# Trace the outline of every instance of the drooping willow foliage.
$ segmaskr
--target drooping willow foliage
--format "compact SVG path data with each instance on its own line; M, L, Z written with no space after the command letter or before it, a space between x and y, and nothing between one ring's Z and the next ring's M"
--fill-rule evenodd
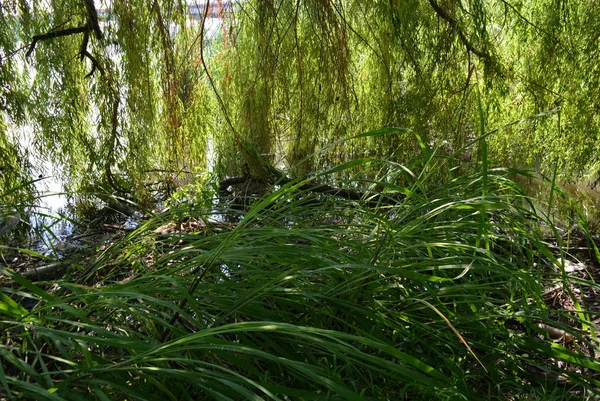
M545 117L501 129L489 137L490 153L498 162L549 171L560 165L565 177L583 173L594 179L600 170L598 129L599 29L595 2L568 2L564 0L384 0L366 2L355 0L249 0L245 1L95 0L102 35L84 31L38 41L32 46L35 36L90 25L89 0L8 0L0 5L2 150L10 156L1 158L14 174L0 181L5 188L27 170L28 162L20 135L31 136L36 152L60 166L71 189L94 191L101 189L144 196L151 182L169 177L181 183L214 165L221 176L248 172L257 176L265 173L264 164L286 168L297 165L300 174L356 156L376 156L403 161L419 150L413 135L367 138L349 147L331 147L318 158L305 159L317 149L358 132L389 126L410 127L421 139L421 146L437 146L449 153L470 145L483 130L491 130L528 116L554 111ZM477 156L477 147L460 155L464 162ZM479 105L483 106L485 121L480 121Z

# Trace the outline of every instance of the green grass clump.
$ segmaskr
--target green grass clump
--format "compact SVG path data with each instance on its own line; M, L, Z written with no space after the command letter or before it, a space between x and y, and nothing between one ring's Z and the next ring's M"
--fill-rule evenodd
M364 199L357 201L311 191L306 181L290 181L256 202L235 225L211 221L213 210L185 206L150 219L128 237L105 251L77 282L33 283L4 268L2 272L16 282L1 299L0 394L9 399L64 400L243 400L329 400L442 399L455 400L506 399L583 398L598 387L594 375L600 370L588 352L598 348L589 338L596 332L583 306L577 313L550 310L541 297L554 258L537 230L547 220L535 211L524 192L507 177L515 171L489 169L440 182L441 167L426 163L418 176L405 166L373 160L364 160L334 168L315 177L324 182L361 164L385 173L370 181ZM154 230L168 221L188 222L204 221L204 227L180 233L160 234ZM539 327L541 323L561 328L575 337L571 344L548 339ZM25 296L38 299L38 305L30 312L12 300ZM342 182L349 188L367 188L366 182L350 178ZM400 177L411 177L412 184L397 187ZM561 275L563 285L571 285L569 277Z

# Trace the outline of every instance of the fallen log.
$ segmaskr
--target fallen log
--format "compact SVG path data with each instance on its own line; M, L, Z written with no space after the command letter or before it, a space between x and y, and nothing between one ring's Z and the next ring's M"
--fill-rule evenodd
M365 201L369 207L383 206L392 206L397 205L405 199L406 195L402 193L397 193L387 194L365 190L357 189L342 188L330 185L324 184L312 180L299 186L298 189L302 191L323 194L355 201ZM272 183L267 183L263 180L258 179L247 173L243 176L231 177L225 179L219 182L219 194L223 197L234 195L233 191L229 191L229 187L242 184L253 182L272 185L285 185L294 181L278 171L276 175L276 181Z
M68 268L67 264L63 262L57 262L50 264L32 268L30 268L21 273L21 275L31 280L51 280L60 278Z

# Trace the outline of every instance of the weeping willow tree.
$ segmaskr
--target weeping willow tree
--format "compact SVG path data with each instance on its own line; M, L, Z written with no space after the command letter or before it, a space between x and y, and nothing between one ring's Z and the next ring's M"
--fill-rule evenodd
M2 66L3 97L8 100L1 106L6 124L2 125L4 137L16 140L17 127L33 137L37 155L54 163L62 173L64 182L74 191L95 192L103 191L123 196L127 194L142 197L148 193L147 184L157 177L182 178L182 173L204 168L206 160L206 146L212 106L206 82L201 79L199 64L194 62L196 54L190 51L190 44L195 38L187 35L185 3L171 2L116 2L109 6L91 1L35 2L16 1L3 3L1 8L3 61Z
M544 113L548 116L517 126L503 128L490 137L492 155L500 162L549 171L560 162L565 176L597 172L598 126L595 110L598 100L594 83L598 80L596 23L592 5L583 2L573 5L558 1L477 1L463 2L431 0L416 1L319 1L241 2L237 4L233 48L226 51L221 91L231 94L228 112L235 116L241 130L258 143L263 152L271 151L263 143L280 144L279 155L291 166L315 150L345 135L386 126L409 127L419 134L424 144L438 146L452 152L471 144L480 131L478 103L483 102L487 127L493 129L527 117ZM390 136L381 141L359 143L354 148L333 149L320 161L325 164L358 155L378 155L403 160L415 153L417 147L412 137Z
M490 169L491 160L548 170L560 165L565 176L597 170L596 76L597 28L592 5L552 1L354 0L289 0L205 1L197 8L185 1L13 0L0 4L0 91L1 206L10 201L16 182L34 171L25 144L34 143L31 152L56 164L73 190L145 198L156 180L184 182L214 165L221 176L242 174L268 181L282 168L299 177L317 171L321 181L341 181L344 190L312 180L286 180L229 224L230 209L214 222L218 209L184 203L154 216L91 260L82 256L18 273L1 265L0 398L82 400L84 392L99 399L469 399L583 399L599 392L594 296L600 286L567 271L567 249L553 223L509 177L519 172L511 168ZM440 184L448 172L436 152L454 154L458 163L482 160L479 168ZM6 233L18 223L20 213L7 212L1 230ZM539 226L551 228L558 243L548 247ZM68 276L55 278L56 266L70 266ZM552 183L548 214L557 190ZM398 182L411 173L411 186ZM368 180L371 192L357 191Z
M298 167L298 175L357 156L380 156L400 162L417 154L419 147L414 135L391 135L330 147L317 158L306 158L316 150L355 133L394 125L414 130L422 147L438 147L448 153L474 148L459 155L465 161L472 159L478 134L542 112L548 116L500 129L489 137L491 155L499 162L550 171L560 164L565 178L583 173L593 176L600 170L598 156L598 36L593 3L552 0L507 1L503 0L422 0L361 2L349 0L148 1L132 0L115 2L86 0L42 1L11 0L0 5L0 28L2 101L2 142L14 175L3 177L4 188L26 172L27 160L19 134L26 133L32 138L36 153L58 165L71 189L91 192L102 190L143 199L149 192L149 184L161 180L185 182L214 163L220 176L247 172L257 176L268 174L265 165L283 168ZM483 128L478 105L484 105Z

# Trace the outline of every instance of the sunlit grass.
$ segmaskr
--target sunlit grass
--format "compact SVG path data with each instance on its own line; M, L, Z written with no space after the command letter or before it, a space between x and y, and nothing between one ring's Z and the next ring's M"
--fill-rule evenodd
M579 313L550 310L541 297L556 259L543 240L538 228L549 220L535 210L526 194L508 177L519 172L492 168L440 182L443 166L426 158L421 168L425 175L413 170L414 183L401 188L394 185L394 177L407 174L407 167L372 159L362 164L386 173L369 182L372 191L363 201L350 201L331 195L315 194L298 182L289 182L258 200L237 224L211 222L213 210L186 204L147 221L122 241L105 250L74 282L33 283L3 268L3 272L21 287L10 288L0 302L2 318L0 391L6 398L47 400L120 399L164 400L197 399L349 400L382 399L542 399L545 393L557 399L584 398L598 386L593 373L600 370L588 351L596 351L595 328L582 305ZM204 221L204 227L180 233L161 234L156 229L170 221ZM539 323L555 326L574 336L577 347L546 339ZM25 295L41 301L31 312L12 301ZM554 274L565 286L595 284ZM397 201L374 205L368 199L377 196ZM341 184L356 188L361 182L348 178ZM343 175L344 167L331 170Z

